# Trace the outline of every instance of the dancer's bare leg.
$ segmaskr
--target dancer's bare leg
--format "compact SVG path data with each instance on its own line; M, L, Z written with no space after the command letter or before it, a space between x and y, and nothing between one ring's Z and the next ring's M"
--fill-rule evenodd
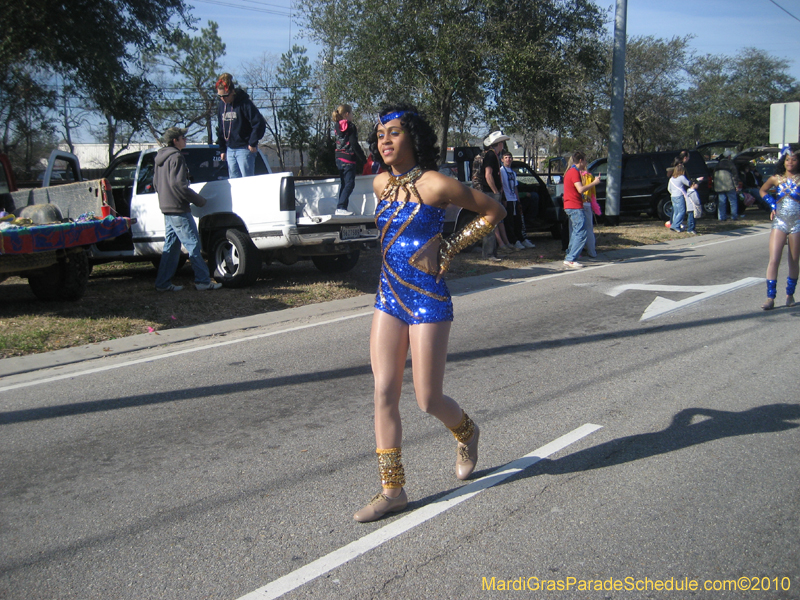
M437 323L414 325L410 327L410 337L414 386L418 404L422 410L438 418L451 432L458 442L456 464L456 478L463 480L468 478L474 470L478 457L479 428L475 424L453 399L443 394L443 383L450 326L450 321Z
M418 405L423 411L436 417L448 428L456 427L462 419L463 411L453 399L443 394L443 384L451 322L436 323L413 325L409 328L414 386Z
M374 400L375 414L375 433L377 448L401 448L402 430L399 406L403 375L409 347L409 326L397 318L376 309L373 318L370 340L370 355L375 384ZM384 493L389 497L396 497L402 490L394 488L383 488Z
M788 236L789 245L788 246L788 276L793 279L797 279L800 272L800 233L796 233Z
M787 234L777 229L771 229L769 244L770 256L766 274L766 279L771 280L777 279L779 265L782 254L783 248L786 242ZM791 255L791 247L790 249L790 257Z

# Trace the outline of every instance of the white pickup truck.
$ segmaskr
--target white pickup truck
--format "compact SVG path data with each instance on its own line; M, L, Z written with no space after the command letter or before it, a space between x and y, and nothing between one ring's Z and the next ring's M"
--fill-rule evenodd
M358 261L360 250L377 246L378 234L374 221L375 197L372 188L373 176L359 176L348 207L353 216L334 216L338 196L339 178L296 180L291 173L272 173L262 152L257 153L255 177L228 179L226 162L221 161L217 146L189 146L182 151L189 169L191 187L208 201L203 207L192 206L192 213L197 222L203 251L207 257L212 275L226 287L242 287L254 283L261 271L262 264L275 260L290 265L302 259L310 259L322 272L344 272L353 268ZM165 235L164 220L152 182L156 149L119 156L104 173L112 188L114 210L118 215L136 219L129 234L93 246L90 262L160 260Z

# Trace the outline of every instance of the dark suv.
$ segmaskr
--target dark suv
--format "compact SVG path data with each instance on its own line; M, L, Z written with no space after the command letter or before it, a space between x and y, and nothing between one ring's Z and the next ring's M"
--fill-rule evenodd
M634 214L645 213L663 220L670 220L672 215L672 205L670 195L667 189L669 174L674 160L680 151L668 151L637 154L624 154L622 160L620 214ZM697 190L706 211L716 210L715 197L710 198L711 179L702 155L696 151L690 151L686 174L689 179L706 178ZM606 157L593 161L587 168L594 175L600 177L601 181L596 187L597 199L605 215L606 190L608 165Z

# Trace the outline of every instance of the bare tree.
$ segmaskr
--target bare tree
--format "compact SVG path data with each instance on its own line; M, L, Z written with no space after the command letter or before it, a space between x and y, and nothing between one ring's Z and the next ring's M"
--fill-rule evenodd
M278 157L281 170L285 170L285 148L283 126L279 114L285 99L285 91L278 83L278 70L281 58L276 54L264 53L261 58L242 64L242 82L250 89L253 101L257 107L266 109L270 115L266 118L268 138L265 144L275 150Z
M68 146L70 152L75 153L75 146L73 140L73 132L77 131L88 124L90 112L84 108L85 104L85 100L78 95L78 91L71 83L64 83L56 102L56 111L57 115L56 126L64 141Z

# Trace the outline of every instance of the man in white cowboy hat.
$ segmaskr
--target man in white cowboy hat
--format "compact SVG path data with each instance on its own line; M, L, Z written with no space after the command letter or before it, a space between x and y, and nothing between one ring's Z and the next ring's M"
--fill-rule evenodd
M500 202L502 186L500 172L500 167L499 154L503 150L505 141L510 139L509 136L503 135L501 131L494 131L484 141L484 146L488 151L484 157L482 167L483 171L481 179L482 187L482 191L492 196L496 200Z
M509 136L503 135L501 131L494 131L484 139L483 145L486 150L479 175L482 191L497 201L502 203L502 187L499 156L504 147L504 142L510 139ZM483 247L483 257L497 259L497 247L494 232L484 238Z

